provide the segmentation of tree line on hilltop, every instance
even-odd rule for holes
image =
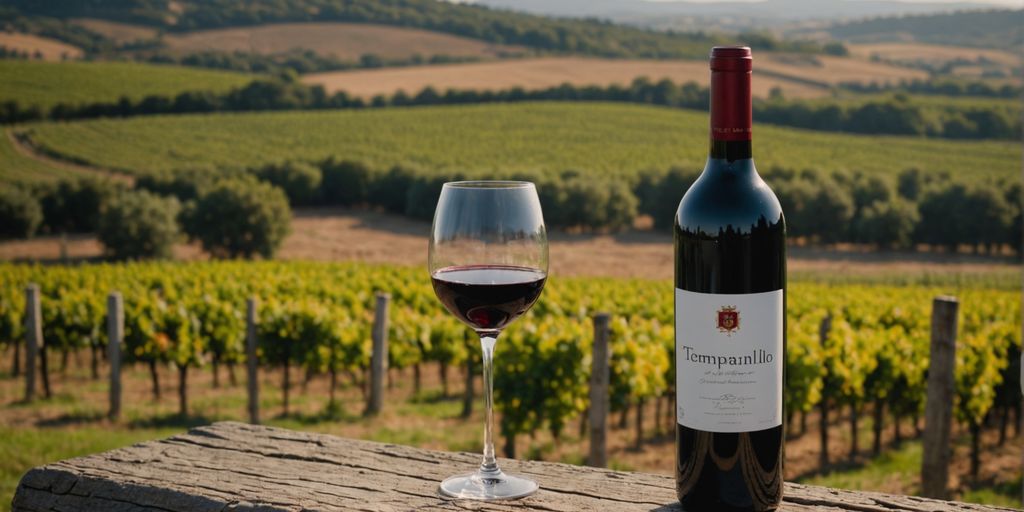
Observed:
[[[943,45],[994,48],[1016,51],[1024,41],[1024,33],[1019,28],[1024,25],[1024,9],[989,9],[900,16],[876,17],[839,23],[827,29],[832,36],[841,39],[865,39],[873,37],[891,37],[896,34],[909,35],[917,41]]]
[[[65,31],[58,25],[65,19],[80,17],[100,18],[155,26],[170,31],[187,31],[238,26],[250,26],[269,23],[326,21],[383,24],[431,30],[500,44],[522,46],[544,51],[612,57],[673,58],[704,58],[710,46],[735,42],[733,38],[702,33],[693,34],[647,30],[594,19],[572,19],[552,18],[468,4],[429,0],[216,0],[175,2],[181,9],[169,10],[167,2],[150,0],[50,0],[46,2],[31,0],[9,0],[6,8],[0,8],[0,21],[19,23],[32,30],[45,30],[49,36],[62,38]],[[820,53],[826,50],[821,43],[806,41],[784,41],[766,33],[750,33],[739,36],[743,42],[765,50],[772,50]],[[834,53],[845,50],[840,43],[832,43],[828,51]],[[74,29],[67,29],[75,39],[86,39]],[[38,18],[43,18],[44,27],[36,29]],[[86,41],[95,49],[96,41]]]
[[[480,57],[437,54],[426,56],[417,54],[404,58],[383,57],[372,53],[363,54],[357,60],[344,60],[331,55],[321,55],[311,50],[295,50],[272,55],[266,55],[248,52],[203,51],[183,55],[158,50],[138,56],[138,60],[158,64],[169,64],[269,75],[279,75],[291,72],[301,74],[358,69],[373,69],[385,67],[397,67],[475,62],[481,61]]]
[[[914,94],[934,95],[964,97],[963,96],[1014,99],[1020,98],[1024,91],[1024,87],[1010,83],[998,84],[978,80],[948,79],[932,79],[926,80],[915,79],[907,81],[905,80],[895,85],[872,83],[850,82],[841,84],[842,88],[855,92],[866,93],[893,92],[902,92]]]

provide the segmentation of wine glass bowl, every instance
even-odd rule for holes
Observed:
[[[434,291],[447,310],[477,333],[481,341],[484,383],[485,419],[483,461],[475,473],[448,478],[440,484],[441,495],[458,498],[481,500],[513,499],[533,494],[539,488],[533,480],[503,473],[498,467],[493,448],[493,355],[496,342],[501,331],[530,308],[540,296],[546,281],[548,264],[548,244],[541,208],[535,187],[532,183],[517,181],[464,181],[447,183],[442,187],[431,231],[428,254],[428,266]]]

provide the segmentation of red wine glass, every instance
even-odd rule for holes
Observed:
[[[546,279],[548,264],[548,243],[539,199],[533,183],[516,181],[465,181],[447,183],[443,186],[434,217],[429,246],[428,264],[434,291],[447,310],[474,330],[481,339],[485,405],[485,420],[483,461],[475,473],[446,478],[440,485],[440,493],[450,497],[479,500],[513,499],[533,494],[539,487],[533,480],[503,473],[497,465],[492,436],[493,355],[497,338],[503,329],[530,308],[540,295]]]

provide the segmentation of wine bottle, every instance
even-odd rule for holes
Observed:
[[[677,493],[685,511],[762,511],[776,509],[782,500],[784,435],[782,407],[785,354],[785,223],[778,199],[757,173],[751,153],[751,83],[752,55],[749,47],[714,47],[710,57],[711,79],[710,152],[704,171],[684,195],[677,210],[674,228],[675,260],[675,342],[677,403],[676,466]]]

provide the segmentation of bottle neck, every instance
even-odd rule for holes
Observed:
[[[751,101],[751,70],[742,68],[726,70],[713,69],[711,75],[710,102],[710,144],[709,157],[715,159],[725,159],[731,161],[752,158],[751,145],[752,106]]]
[[[750,140],[741,141],[719,140],[712,138],[709,151],[709,158],[714,159],[722,159],[730,161],[752,158],[752,146]]]

